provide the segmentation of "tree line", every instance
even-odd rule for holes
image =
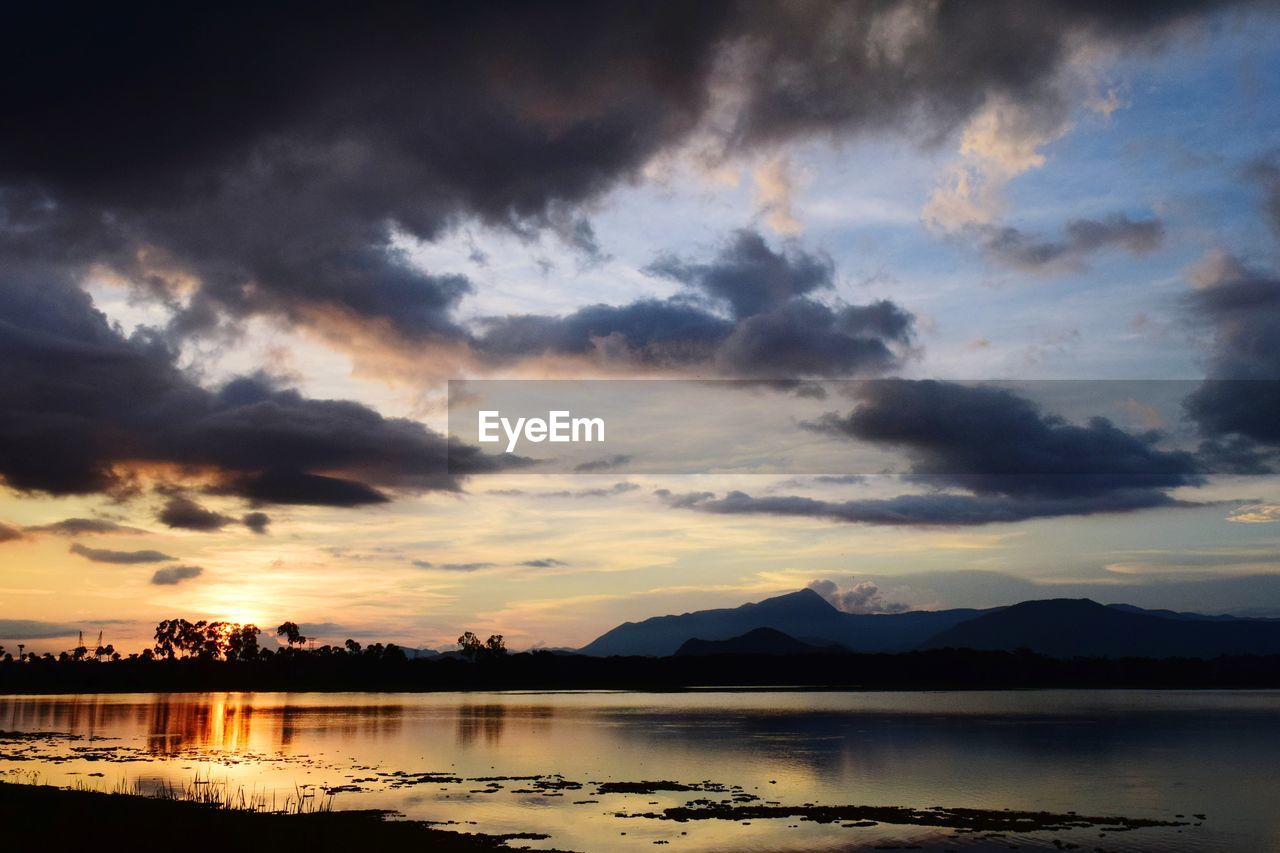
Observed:
[[[365,646],[350,637],[340,646],[327,644],[315,647],[312,639],[302,634],[299,624],[287,620],[276,627],[275,634],[285,645],[273,649],[258,642],[263,630],[253,624],[176,618],[163,620],[155,627],[153,647],[123,657],[112,645],[99,643],[92,653],[82,642],[73,649],[58,654],[25,652],[25,644],[18,644],[18,662],[71,663],[131,660],[186,660],[244,662],[273,658],[278,655],[307,656],[322,658],[344,657],[371,660],[408,660],[405,651],[395,644],[373,643]],[[457,640],[459,655],[470,661],[490,660],[507,654],[503,635],[491,635],[485,640],[467,630]],[[14,662],[14,656],[0,644],[0,660]]]

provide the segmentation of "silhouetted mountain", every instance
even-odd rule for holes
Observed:
[[[920,611],[890,614],[850,614],[839,611],[813,590],[804,589],[738,607],[655,617],[639,622],[627,622],[607,632],[580,650],[582,654],[601,656],[624,655],[666,656],[674,654],[688,639],[696,638],[714,641],[735,638],[758,628],[772,628],[808,644],[821,645],[837,644],[849,650],[863,652],[907,651],[952,626],[991,611],[974,610]]]
[[[728,654],[765,654],[769,655],[798,654],[817,652],[841,652],[845,650],[837,645],[819,646],[797,640],[785,633],[768,627],[755,629],[740,636],[725,640],[706,640],[694,638],[687,641],[674,653],[678,656]]]
[[[1150,615],[1171,619],[1202,621],[1250,621],[1251,617],[1221,614],[1217,615],[1211,615],[1162,609],[1145,609],[1132,605],[1119,603],[1106,605],[1110,608],[1126,612]],[[1280,621],[1275,619],[1258,617],[1252,621]]]
[[[1222,655],[1257,655],[1280,654],[1280,621],[1233,619],[1224,620],[1198,619],[1189,614],[1158,615],[1138,608],[1105,606],[1087,599],[1055,599],[1039,601],[1028,601],[957,624],[922,644],[921,648],[956,648],[1011,651],[1022,648],[1053,657],[1216,657]]]

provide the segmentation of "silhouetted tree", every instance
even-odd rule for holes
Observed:
[[[477,635],[470,631],[466,631],[457,641],[463,656],[470,660],[476,660],[500,657],[506,654],[504,639],[502,635],[491,635],[486,641],[481,641]]]
[[[484,648],[482,641],[472,631],[466,631],[457,640],[462,655],[470,660],[476,660],[481,654]]]
[[[295,646],[302,646],[307,642],[307,638],[300,633],[299,626],[295,623],[291,621],[287,621],[278,626],[276,632],[276,636],[284,636],[290,647]]]
[[[228,660],[252,660],[257,658],[259,649],[258,640],[261,630],[255,625],[250,624],[246,625],[235,625],[228,631],[226,641],[226,656]]]

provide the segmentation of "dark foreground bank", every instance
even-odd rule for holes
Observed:
[[[553,689],[676,690],[693,687],[785,686],[848,689],[1048,689],[1052,688],[1223,689],[1280,689],[1280,656],[1196,658],[1055,658],[1024,652],[940,649],[899,654],[816,653],[792,655],[733,654],[661,658],[627,657],[602,658],[541,652],[511,654],[473,661],[450,657],[440,659],[368,658],[339,655],[293,654],[243,662],[196,658],[161,660],[0,662],[0,693],[247,691],[395,691]]]
[[[453,832],[415,821],[388,819],[388,813],[369,810],[282,814],[212,807],[192,802],[124,794],[111,794],[0,782],[0,831],[7,849],[67,850],[72,849],[114,849],[117,841],[140,846],[158,845],[203,848],[223,844],[243,849],[248,841],[256,849],[295,850],[413,849],[435,853],[479,853],[527,849],[518,842],[540,836],[501,836]]]

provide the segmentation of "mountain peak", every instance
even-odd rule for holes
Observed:
[[[779,610],[797,611],[804,610],[826,615],[832,612],[840,612],[812,588],[804,588],[764,599],[759,602],[743,605],[742,609],[751,608],[774,611]]]

